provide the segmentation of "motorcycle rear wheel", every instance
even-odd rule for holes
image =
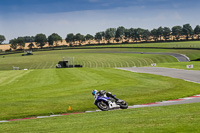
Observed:
[[[100,110],[104,111],[108,111],[109,110],[109,106],[103,101],[99,101],[98,103],[97,101],[97,106]]]

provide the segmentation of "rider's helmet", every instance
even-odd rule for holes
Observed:
[[[98,91],[96,89],[92,91],[92,94],[95,95]]]

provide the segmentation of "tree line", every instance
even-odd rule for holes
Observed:
[[[151,40],[155,41],[165,41],[171,37],[169,36],[174,36],[173,40],[179,40],[181,36],[185,36],[185,40],[189,40],[189,38],[195,39],[194,38],[196,35],[200,40],[200,26],[198,25],[193,29],[190,24],[185,24],[182,26],[175,26],[170,29],[169,27],[163,27],[161,26],[157,28],[155,28],[151,30],[140,28],[132,28],[128,29],[122,26],[121,26],[117,28],[109,28],[104,31],[98,32],[93,36],[94,35],[89,34],[85,35],[85,36],[79,33],[75,34],[71,33],[67,34],[66,38],[65,39],[68,44],[69,42],[69,46],[80,45],[81,45],[85,42],[87,42],[87,44],[91,44],[92,41],[96,41],[98,44],[103,43],[108,43],[108,44],[116,42],[124,43],[128,43],[130,39],[131,40],[135,42],[143,41],[147,42]],[[28,46],[30,49],[34,47],[33,41],[37,46],[38,47],[43,48],[46,43],[47,45],[47,42],[50,47],[53,47],[55,43],[57,47],[58,43],[58,42],[63,40],[61,36],[56,33],[51,34],[50,36],[46,37],[46,35],[41,33],[42,34],[38,34],[35,36],[28,36],[15,38],[10,40],[9,42],[12,49],[23,48],[25,47],[25,43],[30,43]],[[5,39],[6,38],[2,35],[0,35],[0,45]]]

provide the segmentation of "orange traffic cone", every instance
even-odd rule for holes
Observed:
[[[68,108],[69,112],[71,110],[71,106],[69,106]]]

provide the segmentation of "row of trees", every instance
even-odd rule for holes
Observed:
[[[114,43],[114,41],[119,42],[120,40],[123,44],[124,41],[127,42],[131,39],[135,41],[136,42],[143,40],[144,40],[147,42],[149,40],[160,41],[164,39],[165,40],[169,39],[171,35],[172,36],[175,36],[175,40],[179,40],[181,35],[182,36],[185,35],[187,41],[191,36],[192,38],[196,35],[198,35],[198,39],[200,39],[200,27],[198,24],[194,29],[189,25],[191,24],[186,24],[182,26],[175,26],[171,29],[168,27],[160,27],[156,29],[156,28],[150,31],[147,29],[137,28],[133,28],[127,29],[122,26],[118,27],[117,29],[115,28],[109,28],[105,30],[107,31],[97,32],[94,37],[92,35],[88,34],[86,36],[82,35],[79,33],[75,35],[72,33],[68,34],[66,38],[66,42],[70,43],[70,45],[72,45],[78,41],[80,45],[83,41],[88,41],[88,44],[90,44],[90,41],[94,39],[99,43],[103,40],[106,40],[108,44],[109,43]]]
[[[170,36],[174,36],[173,40],[179,40],[181,36],[185,36],[186,40],[190,39],[188,38],[193,38],[197,35],[199,40],[200,38],[200,27],[198,24],[194,29],[189,25],[191,24],[186,24],[182,26],[175,26],[170,29],[169,27],[161,27],[152,29],[151,31],[147,29],[137,28],[133,28],[127,29],[122,26],[121,26],[117,28],[109,28],[104,31],[98,32],[93,36],[89,34],[85,36],[79,33],[78,33],[74,35],[73,33],[67,34],[67,37],[65,38],[66,42],[70,44],[70,46],[77,45],[82,45],[82,43],[87,41],[88,44],[95,40],[97,43],[101,43],[104,39],[104,42],[109,43],[114,43],[114,41],[118,42],[120,41],[123,43],[129,42],[129,40],[132,40],[136,42],[141,41],[147,41],[145,42],[152,40],[157,41],[161,41],[166,40],[170,38]],[[29,46],[27,47],[31,48],[34,46],[33,42],[35,42],[37,46],[41,48],[48,42],[49,46],[53,46],[55,44],[57,45],[60,40],[62,43],[62,38],[56,33],[54,33],[49,36],[47,38],[45,34],[37,34],[34,38],[34,36],[29,37],[31,36],[20,37],[10,40],[11,48],[15,49],[19,46],[20,48],[24,48],[26,43],[30,42]]]
[[[30,37],[28,36],[24,37],[20,37],[12,39],[9,41],[11,48],[16,49],[17,49],[18,46],[21,50],[22,49],[25,47],[25,43],[29,43],[30,41],[30,44],[28,46],[31,50],[33,46],[34,47],[33,41],[34,42],[35,42],[38,47],[43,48],[46,43],[48,42],[48,45],[52,48],[55,43],[57,47],[59,41],[62,42],[62,37],[57,34],[58,33],[54,33],[49,36],[47,38],[45,34],[38,34],[34,37]],[[73,33],[69,33],[71,34],[68,34],[66,38],[66,42],[70,43],[71,47],[72,46],[74,42],[79,41],[77,42],[81,43],[86,40],[93,40],[93,36],[88,34],[89,35],[84,36],[79,33],[75,35]]]
[[[114,28],[110,28],[108,29],[104,32],[100,32],[96,33],[95,38],[96,40],[100,42],[103,39],[108,40],[106,41],[110,43],[111,40],[116,40],[118,43],[121,39],[122,43],[124,39],[126,41],[130,39],[134,40],[135,42],[143,40],[147,41],[152,39],[155,41],[162,40],[162,38],[165,40],[170,39],[168,38],[172,35],[175,36],[175,39],[178,40],[181,38],[179,37],[185,35],[187,41],[191,36],[193,39],[194,35],[198,35],[198,40],[200,37],[200,27],[198,24],[193,30],[190,24],[186,24],[182,26],[175,26],[171,29],[168,27],[160,27],[156,29],[154,29],[150,31],[148,29],[136,28],[135,29],[133,28],[127,29],[121,26],[116,29]]]
[[[9,43],[11,44],[10,47],[14,49],[17,49],[17,47],[21,47],[19,48],[22,49],[25,47],[25,43],[31,43],[28,46],[31,50],[34,46],[33,42],[35,42],[38,47],[43,48],[43,47],[48,41],[49,46],[53,46],[54,42],[62,41],[62,39],[58,34],[54,33],[52,34],[47,38],[45,34],[37,34],[35,37],[31,36],[32,37],[28,36],[15,38],[10,40]]]
[[[21,37],[17,38],[20,40],[23,39],[25,43],[32,42],[36,41],[35,40],[35,37],[33,36],[24,36],[26,37]],[[6,39],[4,35],[0,35],[0,44],[2,44],[2,42],[6,40]],[[13,39],[11,40],[15,42],[17,40]]]

